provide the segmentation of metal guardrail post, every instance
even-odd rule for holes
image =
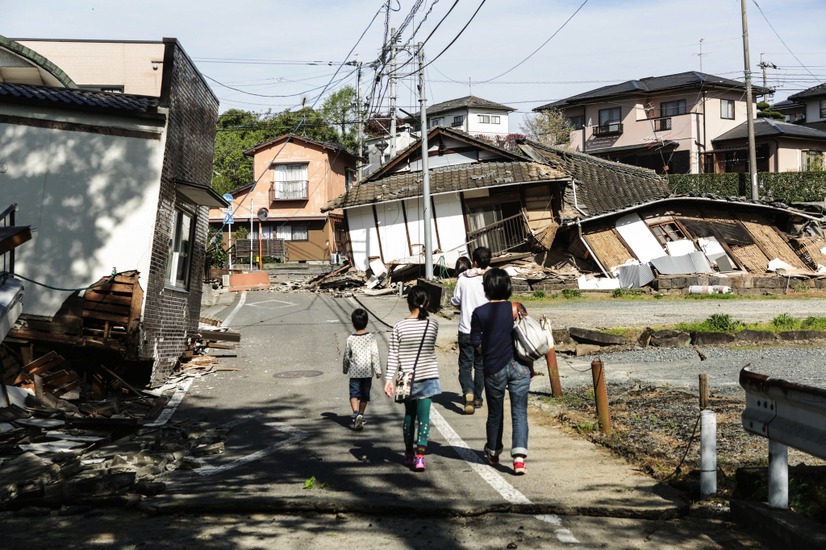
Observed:
[[[717,422],[715,412],[708,410],[703,410],[701,413],[701,427],[700,486],[701,496],[706,497],[716,494],[717,488],[717,465],[716,444]]]
[[[788,447],[781,443],[775,441],[769,440],[768,444],[769,454],[768,477],[768,503],[771,508],[780,509],[788,509]]]

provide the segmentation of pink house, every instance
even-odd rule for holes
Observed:
[[[356,157],[338,145],[314,141],[297,135],[287,134],[248,149],[243,153],[254,158],[253,183],[232,191],[232,225],[226,224],[227,214],[219,208],[210,209],[210,225],[223,231],[225,244],[230,229],[238,258],[249,257],[250,241],[253,248],[253,256],[275,257],[282,261],[303,263],[310,262],[329,262],[339,254],[346,254],[346,233],[343,212],[339,210],[322,213],[321,209],[332,199],[346,192],[354,180]],[[238,240],[235,232],[242,226],[250,233],[250,238]]]

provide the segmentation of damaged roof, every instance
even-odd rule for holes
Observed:
[[[519,142],[519,147],[534,160],[544,162],[565,173],[573,179],[574,185],[566,189],[564,200],[579,212],[582,219],[667,197],[670,193],[666,180],[652,170],[606,160],[590,155],[528,141]]]
[[[559,169],[539,162],[520,161],[516,162],[484,162],[443,167],[429,170],[431,195],[461,191],[519,184],[567,180],[568,176]],[[339,208],[345,209],[370,204],[396,201],[422,195],[422,171],[397,173],[375,181],[369,181],[353,187],[346,193],[330,201],[322,211],[327,211]]]

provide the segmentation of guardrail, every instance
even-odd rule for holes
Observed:
[[[792,447],[822,459],[826,459],[826,390],[794,383],[752,372],[746,367],[740,371],[739,382],[746,392],[746,407],[741,415],[745,431],[768,438],[769,456],[769,507],[788,509],[788,447]]]

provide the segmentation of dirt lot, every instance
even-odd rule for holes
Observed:
[[[678,389],[650,386],[609,384],[607,389],[612,427],[610,437],[601,433],[597,420],[593,388],[588,385],[567,389],[563,398],[533,395],[533,403],[549,414],[550,419],[568,431],[605,446],[657,479],[683,490],[694,499],[699,498],[699,413],[699,396]],[[740,417],[743,407],[743,392],[734,390],[710,395],[709,408],[717,413],[718,500],[741,498],[765,501],[767,497],[765,475],[768,456],[767,440],[743,431]],[[790,505],[793,509],[826,524],[826,462],[789,448],[790,480]]]

